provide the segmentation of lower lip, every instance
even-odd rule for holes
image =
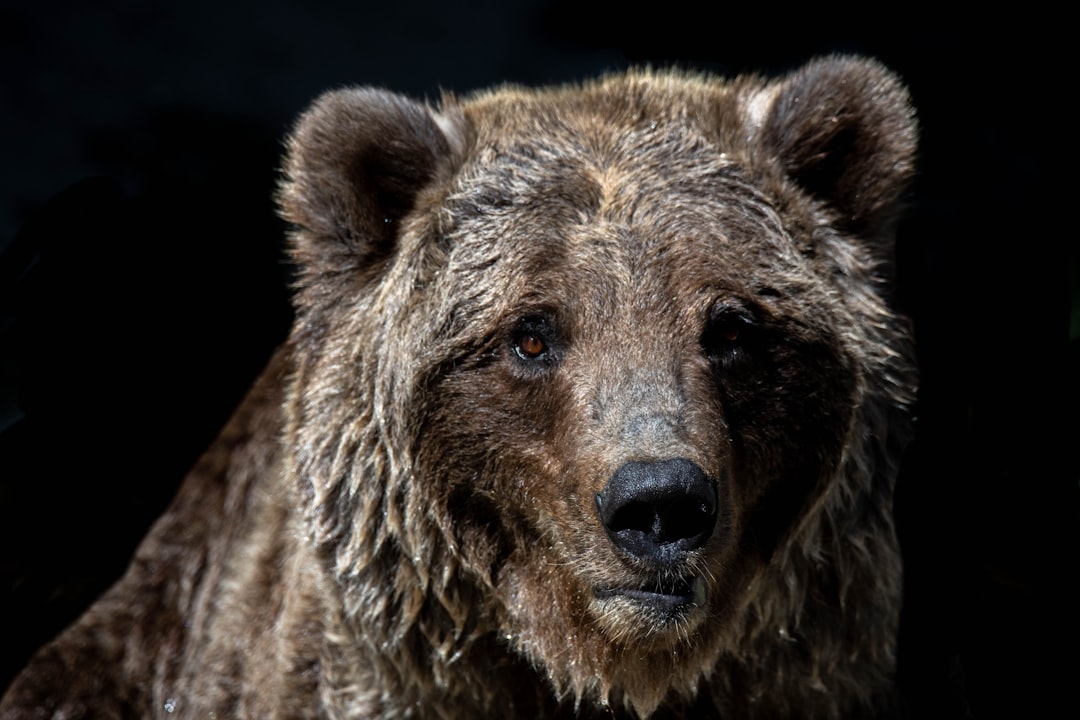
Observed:
[[[599,599],[622,598],[644,605],[656,610],[671,612],[691,607],[703,607],[706,600],[706,586],[704,578],[698,577],[693,580],[686,592],[674,593],[664,593],[650,590],[636,589],[615,589],[597,590],[596,595]]]

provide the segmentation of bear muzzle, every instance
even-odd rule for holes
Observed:
[[[648,569],[649,581],[637,586],[596,589],[597,599],[621,598],[664,615],[677,614],[689,608],[703,606],[706,598],[706,580],[689,573],[690,560],[713,536],[717,523],[717,494],[715,482],[695,463],[683,457],[659,461],[631,461],[620,466],[595,499],[599,519],[611,541],[620,552]]]

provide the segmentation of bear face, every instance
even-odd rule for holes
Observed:
[[[891,75],[872,62],[831,57],[774,83],[748,77],[729,83],[683,75],[636,73],[560,90],[503,89],[434,110],[379,91],[344,91],[324,97],[297,127],[282,195],[283,214],[297,226],[293,253],[304,270],[295,343],[302,357],[292,391],[294,455],[320,547],[353,608],[380,596],[377,612],[358,612],[356,632],[404,639],[414,635],[446,657],[461,656],[470,639],[489,634],[540,672],[558,696],[651,713],[664,703],[713,694],[721,706],[782,686],[780,707],[812,707],[823,693],[837,706],[879,695],[891,671],[899,598],[899,558],[889,510],[898,449],[907,437],[914,379],[907,327],[887,304],[892,218],[912,167],[915,128],[906,93]]]

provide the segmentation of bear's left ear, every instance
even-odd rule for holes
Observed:
[[[293,259],[305,270],[319,272],[362,271],[394,251],[401,221],[413,208],[419,194],[453,164],[453,157],[461,152],[465,134],[464,121],[455,108],[440,114],[425,105],[398,94],[374,88],[350,88],[324,93],[300,119],[288,140],[283,180],[277,197],[282,218],[297,228],[292,247]]]
[[[908,93],[897,77],[874,60],[856,57],[831,56],[811,62],[763,90],[750,106],[760,142],[782,162],[785,172],[801,187],[839,211],[838,223],[847,230],[874,235],[882,223],[889,220],[913,173],[917,139],[916,121]]]

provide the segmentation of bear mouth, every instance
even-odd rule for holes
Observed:
[[[594,593],[598,600],[621,599],[644,608],[652,614],[667,617],[681,615],[695,608],[703,608],[707,597],[706,581],[702,576],[694,578],[651,584],[640,587],[620,588],[597,588]]]

